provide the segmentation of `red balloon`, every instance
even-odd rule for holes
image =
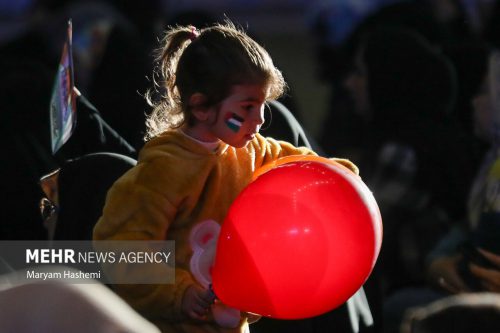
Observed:
[[[367,279],[372,270],[381,247],[382,225],[379,209],[371,192],[358,176],[343,166],[325,158],[300,156],[287,158],[273,165],[270,170],[262,174],[241,192],[231,206],[220,233],[213,270],[213,287],[216,294],[223,303],[241,310],[281,319],[296,319],[314,316],[324,313],[342,304],[358,290]]]

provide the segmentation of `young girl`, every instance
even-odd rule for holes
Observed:
[[[255,170],[263,165],[286,155],[315,153],[305,148],[297,148],[288,143],[262,137],[258,133],[264,121],[264,107],[267,100],[279,97],[285,87],[284,79],[266,51],[258,44],[231,24],[227,23],[206,28],[198,32],[194,27],[176,27],[168,31],[158,58],[161,68],[163,96],[154,106],[153,112],[148,120],[150,140],[140,153],[137,165],[116,182],[109,192],[103,213],[94,230],[95,240],[175,240],[175,284],[153,285],[117,285],[117,292],[147,318],[159,326],[163,332],[245,332],[248,325],[247,315],[243,314],[238,327],[234,329],[220,328],[214,321],[210,310],[213,294],[197,283],[189,269],[193,250],[189,244],[190,232],[197,225],[210,219],[222,223],[233,200],[249,183]],[[356,172],[357,168],[347,160],[336,160]]]

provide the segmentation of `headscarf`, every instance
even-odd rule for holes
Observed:
[[[367,73],[370,101],[374,115],[375,126],[380,128],[382,132],[391,132],[396,131],[395,135],[409,135],[409,131],[415,127],[415,122],[429,122],[443,119],[451,110],[454,104],[457,87],[455,71],[449,60],[433,48],[425,38],[413,30],[384,27],[375,30],[368,34],[361,45],[364,61],[367,67]]]

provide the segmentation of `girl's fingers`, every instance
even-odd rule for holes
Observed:
[[[202,299],[210,305],[213,304],[216,298],[216,297],[213,291],[209,288],[201,295],[200,295]]]
[[[200,316],[203,316],[207,314],[208,312],[208,308],[199,304],[193,306],[193,312]]]

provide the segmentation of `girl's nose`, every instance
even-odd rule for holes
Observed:
[[[259,126],[263,124],[265,120],[264,113],[264,104],[258,109],[254,111],[256,112],[252,112],[251,119],[255,124],[259,125]]]

